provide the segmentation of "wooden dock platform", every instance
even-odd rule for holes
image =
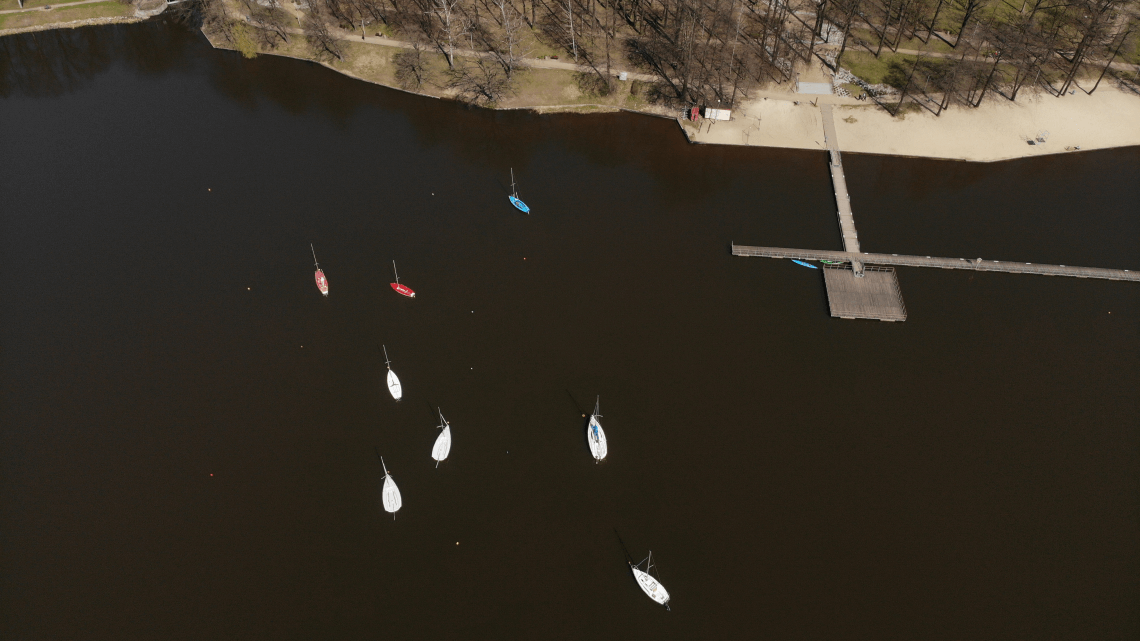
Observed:
[[[830,157],[829,168],[831,173],[845,251],[809,250],[731,245],[732,254],[738,256],[754,256],[831,262],[822,269],[832,317],[904,321],[907,315],[893,266],[934,267],[944,269],[959,269],[1131,281],[1140,281],[1140,272],[1127,270],[1051,265],[977,259],[963,259],[861,253],[855,226],[833,119],[832,104],[820,104],[825,138]]]
[[[867,264],[889,266],[908,266],[1031,274],[1128,281],[1140,281],[1140,271],[1083,267],[974,259],[909,256],[892,254],[851,253],[836,251],[743,246],[733,244],[731,248],[732,254],[738,256],[753,256],[807,260],[826,260],[850,264],[854,260]]]
[[[831,316],[852,319],[873,319],[883,321],[906,321],[906,311],[898,284],[895,270],[890,267],[864,266],[862,277],[856,277],[850,264],[843,265],[824,265],[823,271]]]

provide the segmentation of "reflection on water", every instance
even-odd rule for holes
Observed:
[[[62,29],[0,37],[0,96],[10,96],[18,93],[30,96],[59,96],[78,89],[114,64],[121,64],[143,74],[161,74],[185,68],[189,61],[185,51],[201,38],[183,30],[162,28],[161,23],[129,27]]]

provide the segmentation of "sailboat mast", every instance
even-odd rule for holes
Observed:
[[[396,269],[396,265],[394,259],[393,262],[393,267],[396,280],[397,284],[399,284],[398,273]]]
[[[389,369],[390,369],[390,361],[386,353],[386,346],[382,346],[384,352],[386,364]]]
[[[315,256],[315,250],[312,243],[311,244],[311,250],[313,254],[315,267],[316,266],[319,270],[319,265]]]
[[[511,182],[513,196],[517,199],[517,192],[515,180],[513,176],[513,168],[511,168],[511,172],[512,184]]]

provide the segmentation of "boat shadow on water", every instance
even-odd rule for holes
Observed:
[[[583,419],[578,428],[585,437],[582,441],[586,452],[590,457],[595,459],[595,464],[604,463],[606,459],[596,459],[590,444],[590,436],[589,431],[591,415],[588,411],[584,410],[570,391],[566,389],[567,394],[581,418]]]

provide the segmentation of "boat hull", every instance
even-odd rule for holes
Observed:
[[[390,513],[396,513],[402,506],[402,497],[395,483],[389,475],[386,474],[382,492],[382,499],[385,510]]]
[[[402,398],[402,386],[398,378],[390,368],[387,374],[387,386],[393,398],[398,401]]]
[[[318,269],[315,272],[314,276],[317,287],[322,294],[327,297],[329,289],[328,286],[328,282],[323,270]]]
[[[524,202],[517,198],[513,196],[509,196],[509,199],[512,205],[522,212],[529,214],[531,209],[527,206]]]
[[[432,458],[438,462],[445,460],[448,456],[451,448],[451,434],[449,426],[445,426],[442,432],[435,442],[432,452]]]
[[[608,453],[608,443],[604,432],[596,416],[591,415],[587,429],[587,439],[591,453],[596,460],[600,461],[605,459]]]
[[[398,283],[390,283],[391,287],[398,293],[404,296],[409,297],[415,297],[415,292],[406,286]]]
[[[792,262],[802,266],[814,269],[819,269],[815,265],[796,259],[792,259]]]
[[[670,597],[666,589],[653,576],[634,567],[632,567],[633,574],[644,593],[656,602],[662,605],[667,605]]]

